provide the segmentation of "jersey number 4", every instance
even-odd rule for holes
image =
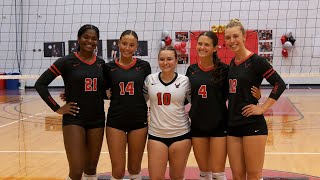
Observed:
[[[97,91],[97,78],[86,78],[85,81],[85,91]]]
[[[198,91],[198,95],[201,95],[203,99],[204,98],[207,98],[207,94],[206,85],[201,85]]]
[[[158,103],[158,105],[170,105],[171,101],[171,94],[169,93],[164,93],[162,96],[162,93],[157,93]]]
[[[125,83],[124,82],[120,82],[119,84],[120,90],[120,95],[125,95],[126,91],[127,93],[128,91],[129,95],[134,95],[134,83],[133,81],[129,81],[125,86]]]
[[[237,85],[237,79],[229,79],[229,93],[236,93]]]

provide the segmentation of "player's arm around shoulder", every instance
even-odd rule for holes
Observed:
[[[188,76],[180,74],[177,75],[180,76],[182,80],[181,79],[182,84],[185,89],[185,97],[189,103],[190,101],[191,103],[191,86]]]
[[[145,77],[149,75],[150,73],[151,75],[151,67],[149,62],[144,60],[141,60],[140,58],[140,60],[142,64],[143,69],[145,73]]]
[[[149,100],[149,87],[151,83],[152,79],[152,78],[154,75],[155,74],[150,74],[145,78],[143,88],[143,94],[146,102],[150,101]]]

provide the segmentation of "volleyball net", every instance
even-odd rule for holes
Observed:
[[[9,0],[1,0],[0,5],[1,16],[0,21],[0,79],[22,79],[26,81],[26,85],[32,87],[35,81],[57,58],[74,52],[77,45],[77,31],[83,24],[92,24],[100,28],[100,39],[96,53],[107,62],[119,57],[119,50],[112,45],[117,41],[124,30],[131,29],[136,31],[139,37],[139,47],[135,54],[139,58],[149,61],[153,72],[159,71],[157,57],[159,49],[164,40],[162,36],[164,32],[168,34],[172,40],[172,45],[186,46],[179,50],[179,62],[176,72],[184,74],[190,64],[197,62],[195,46],[192,40],[198,32],[211,30],[219,34],[219,57],[226,62],[232,57],[224,45],[223,38],[223,27],[233,18],[239,18],[248,31],[255,33],[248,46],[258,54],[266,58],[282,76],[288,84],[320,84],[320,2],[316,0],[174,0],[74,0],[67,1],[61,0],[31,0],[27,1]],[[281,40],[289,31],[295,40],[291,47],[285,46]],[[62,85],[61,79],[52,85]],[[288,54],[282,53],[285,47]]]

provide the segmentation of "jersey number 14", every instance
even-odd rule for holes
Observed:
[[[120,82],[119,84],[120,90],[120,95],[125,95],[126,92],[130,94],[128,95],[134,95],[134,83],[133,81],[129,81],[125,86],[125,83],[124,82]]]

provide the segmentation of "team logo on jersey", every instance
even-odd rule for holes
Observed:
[[[75,63],[71,65],[74,67],[79,66],[81,64],[79,63]]]
[[[179,88],[180,84],[179,82],[179,84],[175,84],[176,88]]]
[[[193,75],[199,72],[197,71],[199,70],[195,70],[191,72],[191,75]]]
[[[140,71],[141,67],[136,67],[136,69],[135,67],[136,71]]]
[[[112,67],[111,72],[117,70],[117,68],[113,68]]]
[[[245,63],[244,66],[245,64],[245,68],[250,68],[251,64],[252,63]]]

